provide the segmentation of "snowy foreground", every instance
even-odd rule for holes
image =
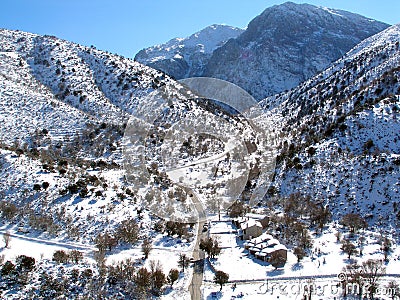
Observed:
[[[346,264],[357,261],[361,262],[370,258],[379,259],[383,258],[382,252],[377,241],[379,234],[367,231],[363,232],[367,238],[362,257],[355,256],[348,260],[347,255],[340,250],[341,245],[336,240],[337,227],[331,224],[322,235],[315,236],[314,245],[311,257],[306,257],[299,263],[292,251],[288,251],[288,259],[284,267],[276,269],[268,263],[255,259],[243,248],[243,241],[236,239],[236,229],[232,224],[229,218],[223,216],[220,222],[217,217],[212,217],[208,234],[219,241],[222,250],[219,256],[206,262],[201,290],[204,299],[230,299],[234,298],[253,299],[301,299],[309,286],[313,288],[313,297],[320,299],[339,299],[343,291],[339,283],[339,279]],[[4,259],[13,261],[18,255],[27,255],[35,258],[39,266],[55,268],[50,263],[54,251],[75,249],[81,251],[84,255],[84,261],[77,267],[83,269],[89,265],[96,265],[93,256],[94,247],[76,243],[65,242],[48,239],[43,236],[34,237],[29,233],[11,232],[11,239],[9,248],[0,248],[0,254]],[[153,248],[147,260],[143,262],[145,267],[149,267],[151,261],[160,261],[165,274],[172,268],[177,268],[179,254],[184,253],[190,256],[193,249],[193,243],[181,243],[160,234],[153,242]],[[377,294],[382,299],[391,299],[392,291],[386,287],[390,281],[398,281],[398,270],[400,266],[400,249],[394,244],[386,266],[386,275],[379,280],[380,289]],[[185,273],[181,273],[179,279],[172,288],[166,288],[161,299],[190,299],[190,294],[188,290],[194,268],[190,267]],[[119,261],[129,258],[140,261],[143,255],[139,246],[134,248],[114,249],[107,257],[107,264],[112,265]],[[221,270],[229,274],[229,282],[223,286],[222,291],[213,281],[215,270]],[[358,286],[349,286],[348,291],[349,295],[356,293]],[[2,234],[7,229],[3,226],[0,230]],[[68,263],[65,268],[69,268]]]
[[[360,262],[372,258],[382,260],[383,256],[379,245],[376,241],[379,235],[366,231],[367,241],[363,251],[364,255],[360,257],[354,257],[349,261],[346,254],[340,250],[341,244],[337,243],[335,235],[336,230],[332,225],[321,235],[315,237],[312,257],[305,257],[299,264],[295,255],[289,250],[288,255],[288,260],[285,266],[276,270],[269,264],[253,258],[243,246],[243,242],[236,239],[235,229],[227,219],[220,222],[215,218],[210,231],[210,235],[217,238],[220,242],[223,249],[220,256],[216,259],[211,261],[211,265],[206,264],[202,293],[205,299],[230,299],[234,298],[253,299],[302,299],[305,290],[309,286],[313,286],[316,299],[339,299],[342,295],[342,289],[338,286],[340,274],[345,266],[354,260]],[[389,261],[386,265],[386,276],[379,280],[380,289],[376,295],[385,299],[390,299],[392,291],[385,286],[392,280],[398,281],[398,272],[400,265],[400,250],[395,244]],[[214,269],[223,271],[229,274],[229,283],[224,286],[221,293],[213,281]],[[353,290],[356,291],[356,286],[352,286]],[[350,289],[348,295],[353,294]]]

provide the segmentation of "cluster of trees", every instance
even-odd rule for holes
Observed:
[[[166,232],[168,236],[177,236],[180,238],[184,237],[187,238],[190,236],[188,229],[188,226],[189,225],[181,222],[170,221],[166,221],[160,220],[154,225],[154,229],[158,232],[162,233]]]
[[[214,258],[220,254],[221,250],[220,246],[219,245],[218,240],[208,237],[209,238],[201,239],[200,241],[199,248],[204,251],[208,254],[210,258]]]
[[[331,220],[332,216],[328,207],[323,205],[321,202],[315,201],[308,195],[303,195],[300,193],[294,193],[285,198],[278,198],[272,201],[274,203],[272,209],[276,209],[276,206],[281,207],[284,216],[277,216],[275,215],[271,217],[269,226],[275,229],[275,232],[285,244],[293,247],[294,254],[295,254],[299,263],[306,255],[313,245],[313,241],[309,231],[310,228],[315,228],[317,232],[321,232],[325,225]]]
[[[348,255],[348,260],[352,256],[358,253],[357,247],[358,244],[359,248],[359,254],[362,255],[363,246],[365,241],[365,237],[361,236],[358,239],[357,246],[353,241],[351,240],[355,240],[355,234],[361,229],[365,229],[369,226],[365,219],[358,214],[354,213],[349,213],[344,215],[340,221],[340,224],[349,230],[349,238],[343,238],[341,241],[341,250]],[[339,230],[336,235],[338,243],[340,240],[341,234]]]
[[[67,252],[63,250],[57,250],[53,253],[53,257],[52,260],[57,263],[62,263],[64,264],[72,262],[73,263],[78,264],[83,258],[83,253],[77,250],[72,250],[68,252]]]
[[[297,257],[298,261],[304,258],[307,254],[308,250],[312,248],[313,244],[312,238],[309,232],[308,226],[303,222],[295,218],[285,215],[283,216],[274,216],[270,218],[270,226],[275,229],[277,235],[286,245],[290,245],[294,248],[294,253]]]
[[[24,285],[28,282],[28,275],[35,267],[35,259],[31,257],[23,255],[18,255],[14,263],[8,260],[1,266],[0,272],[1,276],[7,285],[19,284]]]
[[[244,216],[248,211],[249,213],[249,208],[241,201],[237,200],[239,201],[235,201],[227,210],[228,214],[230,218],[236,218],[242,216]]]
[[[28,216],[28,223],[30,227],[36,230],[41,231],[46,231],[53,235],[55,235],[60,231],[60,227],[55,221],[53,217],[49,214],[45,213],[37,214],[33,211],[29,211],[26,213]]]
[[[126,295],[135,299],[148,299],[154,296],[160,296],[165,288],[166,284],[168,284],[172,287],[175,282],[179,279],[179,271],[176,269],[171,269],[168,274],[165,274],[159,261],[150,261],[149,268],[143,267],[137,268],[134,261],[130,259],[122,261],[115,265],[107,266],[107,270],[104,274],[105,280],[104,284],[110,286],[114,290],[118,290],[122,292]]]
[[[121,243],[134,244],[138,241],[139,237],[139,227],[135,219],[130,218],[121,222],[114,234],[108,232],[100,233],[96,236],[95,241],[96,246],[99,251],[111,251],[119,242]]]
[[[332,215],[328,207],[323,206],[322,204],[312,200],[310,195],[302,195],[299,193],[295,193],[290,195],[284,199],[283,210],[286,216],[297,219],[308,220],[310,227],[316,227],[317,230],[321,230],[331,219]]]
[[[127,259],[111,265],[99,264],[97,268],[89,267],[79,269],[68,264],[65,268],[55,268],[47,262],[45,267],[36,264],[35,258],[21,255],[16,258],[15,262],[9,261],[4,262],[0,260],[0,282],[8,288],[16,287],[23,290],[26,286],[26,295],[31,294],[32,298],[39,296],[47,299],[62,296],[68,296],[74,298],[84,296],[90,299],[100,299],[119,297],[124,294],[126,298],[139,299],[148,299],[154,296],[160,296],[167,284],[171,286],[179,279],[180,273],[177,269],[171,269],[166,275],[159,261],[150,261],[149,268],[141,267],[137,268],[137,262],[131,259]],[[82,253],[76,250],[68,251],[58,250],[53,253],[53,261],[56,263],[77,263],[81,261],[82,257]],[[32,290],[25,285],[27,284],[32,277],[29,273],[34,271],[39,272],[39,280]],[[81,267],[86,266],[83,263]]]
[[[374,299],[374,296],[379,286],[378,282],[381,275],[385,274],[386,269],[382,260],[368,259],[368,260],[361,263],[362,264],[354,263],[347,265],[342,271],[346,274],[346,280],[342,281],[343,289],[345,291],[347,290],[346,285],[350,283],[357,284],[360,298],[364,295],[361,294],[366,290],[370,299]],[[365,285],[366,289],[363,288]]]
[[[19,219],[23,218],[27,219],[29,226],[34,229],[40,231],[46,231],[52,234],[56,234],[60,231],[59,225],[56,224],[54,218],[49,214],[42,212],[39,214],[35,211],[27,207],[21,208],[10,202],[4,201],[0,201],[0,213],[1,217],[9,221],[13,220],[15,221]]]
[[[361,229],[365,229],[368,228],[368,224],[366,220],[356,213],[349,213],[345,215],[341,219],[340,223],[344,226],[348,228],[351,234],[352,235],[356,233]]]
[[[337,242],[341,242],[341,250],[348,255],[348,259],[355,255],[359,254],[361,257],[363,254],[363,249],[366,241],[365,237],[360,230],[368,228],[368,224],[366,220],[358,214],[354,213],[349,213],[344,215],[340,221],[340,224],[349,230],[349,234],[342,239],[341,238],[342,235],[340,231],[336,232]],[[383,259],[386,263],[389,259],[389,255],[392,250],[392,242],[387,236],[381,235],[379,242],[381,246],[381,250],[383,254]]]
[[[150,261],[150,270],[144,267],[140,268],[136,273],[133,279],[137,290],[141,292],[142,295],[147,295],[146,299],[151,295],[157,296],[161,295],[162,290],[166,283],[168,283],[172,286],[175,281],[179,278],[179,271],[175,269],[171,269],[167,277],[164,273],[159,262]]]
[[[90,193],[89,188],[88,190],[88,185],[91,185],[95,187],[106,188],[107,184],[106,183],[102,183],[102,179],[97,177],[96,175],[90,175],[86,174],[73,183],[70,183],[65,189],[61,189],[59,192],[60,195],[64,195],[68,194],[68,193],[72,195],[77,194],[82,198],[83,198],[87,197]],[[99,190],[94,193],[96,196],[100,196],[103,194]],[[99,195],[98,191],[101,193]],[[93,190],[90,191],[94,191],[94,188]]]
[[[0,201],[0,211],[1,217],[7,220],[12,220],[18,213],[18,208],[15,204],[8,202],[4,201]]]

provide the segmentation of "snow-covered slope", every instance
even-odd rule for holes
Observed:
[[[158,45],[141,50],[135,57],[135,60],[149,66],[162,71],[175,78],[180,79],[190,77],[201,76],[204,72],[205,66],[213,51],[217,48],[221,46],[231,38],[235,38],[244,31],[241,29],[225,25],[211,25],[196,33],[186,38],[175,38],[164,44]]]
[[[188,90],[160,72],[129,59],[48,36],[41,36],[17,31],[1,30],[0,35],[0,120],[5,121],[1,129],[1,172],[2,199],[21,207],[28,204],[38,213],[58,211],[62,206],[67,211],[54,222],[64,223],[69,214],[82,229],[87,228],[79,238],[87,240],[93,237],[93,233],[107,226],[114,230],[127,210],[137,209],[143,201],[153,208],[152,214],[172,219],[180,218],[180,212],[194,215],[185,220],[195,220],[198,216],[192,200],[180,201],[183,194],[189,197],[180,187],[180,180],[174,172],[178,163],[185,161],[190,167],[181,167],[186,172],[203,171],[200,185],[193,179],[203,195],[201,201],[206,201],[210,192],[209,176],[204,174],[203,164],[207,165],[207,170],[214,174],[213,181],[221,181],[220,186],[231,175],[236,176],[248,170],[236,156],[230,159],[228,153],[236,138],[241,137],[245,142],[241,149],[255,161],[259,154],[246,149],[247,145],[254,145],[261,152],[264,141],[252,132],[251,125],[244,117],[235,116],[211,102],[195,101]],[[137,126],[129,127],[128,119],[133,114],[147,120],[152,119],[157,125],[148,136],[143,137],[146,147],[145,169],[149,174],[149,181],[133,187],[124,169],[122,155],[124,130],[133,131],[132,140],[138,139]],[[173,125],[182,122],[205,122],[196,130],[189,127],[191,134],[172,131]],[[111,222],[100,212],[106,205],[121,205]],[[214,130],[223,132],[220,138],[203,135],[206,125],[214,124]],[[167,202],[153,196],[153,189],[159,189],[163,195],[181,194],[180,197],[163,197]],[[197,161],[200,166],[194,168],[191,164],[199,158],[205,159],[213,157],[213,163]],[[135,156],[145,145],[136,148],[130,148],[125,152]],[[168,169],[165,162],[165,155],[176,160]],[[90,210],[95,216],[92,223],[85,220]],[[51,204],[51,208],[43,207],[42,199]],[[146,97],[157,90],[159,96]],[[163,141],[170,141],[171,149],[164,145]],[[130,177],[141,177],[139,173],[133,172]],[[43,182],[50,183],[46,188],[41,188]],[[175,151],[168,156],[165,151]],[[221,119],[221,128],[216,126]],[[150,99],[158,99],[154,104]],[[218,163],[214,171],[209,171]],[[245,186],[247,177],[243,176]],[[197,144],[185,147],[193,142]],[[248,181],[257,179],[257,175]]]
[[[51,93],[60,101],[85,113],[97,119],[115,123],[122,122],[127,113],[131,112],[134,106],[135,100],[158,86],[166,78],[163,74],[131,60],[99,50],[82,46],[50,36],[41,36],[18,31],[0,30],[0,52],[20,62],[21,66],[13,64],[2,64],[2,73],[17,73],[24,78],[29,78],[34,84],[25,85],[25,90],[34,90],[40,93],[40,89],[36,90],[34,85],[39,85],[47,88],[45,92]]]
[[[1,167],[0,200],[10,202],[20,208],[28,206],[37,214],[50,214],[52,219],[61,230],[57,235],[68,235],[65,222],[71,212],[76,224],[81,224],[82,234],[80,238],[87,240],[92,239],[94,233],[108,224],[107,215],[99,213],[104,205],[114,203],[118,193],[124,193],[121,140],[124,132],[124,128],[139,99],[161,86],[173,89],[177,84],[160,72],[125,58],[92,48],[86,47],[51,36],[41,36],[24,32],[1,29],[0,34],[0,120],[2,124],[0,128]],[[117,226],[119,218],[126,218],[124,210],[131,211],[134,218],[136,205],[132,203],[124,203],[113,218],[116,222],[111,227]],[[97,178],[91,188],[87,190],[87,184],[81,185],[89,178]],[[96,215],[91,223],[85,220],[88,213]],[[45,188],[33,189],[35,183],[40,187],[43,182],[50,184]],[[80,187],[71,193],[69,187],[81,182]],[[63,207],[64,212],[57,217],[53,214]],[[43,204],[43,199],[52,204],[50,208]],[[18,222],[26,222],[27,218],[21,217]],[[80,207],[79,214],[76,205]]]
[[[277,168],[274,186],[284,196],[299,190],[320,200],[331,207],[335,216],[339,217],[347,212],[359,212],[375,224],[396,224],[400,219],[397,206],[400,202],[399,184],[400,180],[400,126],[399,122],[400,96],[399,82],[400,78],[400,25],[395,25],[365,40],[332,66],[289,92],[267,98],[261,102],[270,112],[285,137],[282,141],[279,167]]]
[[[290,89],[324,69],[362,40],[386,28],[388,25],[352,13],[304,4],[297,4],[288,2],[267,9],[250,22],[245,32],[236,39],[230,41],[215,51],[209,61],[204,75],[229,80],[245,89],[258,99]]]

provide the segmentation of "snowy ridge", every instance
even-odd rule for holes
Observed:
[[[268,8],[250,22],[245,32],[236,39],[230,41],[215,51],[209,61],[205,74],[207,76],[229,80],[245,89],[258,100],[292,88],[323,70],[357,44],[366,38],[388,27],[387,25],[353,13],[322,8],[307,4],[297,4],[289,2]]]
[[[177,79],[196,76],[201,76],[207,62],[213,51],[222,45],[231,38],[235,38],[244,31],[238,28],[225,25],[211,25],[185,38],[175,38],[164,44],[158,45],[141,50],[135,57],[135,60],[159,70],[163,71]]]
[[[69,106],[55,98],[49,89],[38,82],[30,73],[29,67],[17,53],[14,52],[0,53],[0,100],[1,112],[0,119],[2,123],[2,142],[11,143],[17,139],[23,141],[30,137],[37,130],[46,129],[56,135],[63,131],[75,131],[81,128],[85,127],[85,123],[93,118],[83,112]]]
[[[137,100],[159,86],[163,82],[173,82],[161,73],[131,60],[99,50],[82,46],[50,36],[40,36],[28,33],[2,29],[0,33],[1,72],[4,90],[0,91],[5,95],[1,100],[6,102],[13,98],[15,103],[24,97],[28,115],[19,114],[4,114],[3,118],[10,118],[10,122],[5,123],[6,128],[13,120],[21,120],[16,123],[23,124],[30,128],[26,133],[44,129],[49,130],[64,128],[71,132],[83,129],[87,121],[102,123],[123,124],[134,108]],[[33,98],[48,99],[56,113],[60,112],[61,118],[48,118],[38,113],[34,114],[37,107]],[[4,138],[13,140],[17,137],[23,139],[21,132],[6,129]],[[67,127],[74,122],[78,123],[71,128]],[[23,94],[35,96],[23,97]]]
[[[141,51],[136,55],[135,59],[145,64],[165,72],[178,79],[196,76],[212,77],[227,80],[243,88],[258,100],[293,88],[302,82],[322,71],[364,39],[385,29],[389,25],[356,14],[344,11],[304,4],[297,4],[290,2],[268,8],[252,20],[243,32],[227,27],[213,25],[185,39],[174,39],[166,44],[148,48]],[[218,31],[224,28],[235,33],[229,40],[229,34],[225,36],[224,43],[217,47]],[[197,40],[197,35],[199,40],[204,36],[211,41],[212,47],[202,46],[206,44]]]

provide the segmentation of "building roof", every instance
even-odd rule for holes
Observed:
[[[247,220],[247,221],[240,224],[240,228],[243,230],[251,227],[255,227],[254,226],[262,228],[262,226],[260,222],[256,220],[252,219],[251,219]]]
[[[262,220],[267,217],[266,215],[262,214],[251,213],[247,213],[246,216],[246,217],[251,218],[257,220]]]
[[[287,250],[286,246],[282,244],[279,244],[273,247],[275,248],[272,249],[277,250]]]
[[[269,247],[274,245],[278,245],[281,243],[276,239],[272,239],[267,242],[268,246]]]
[[[253,247],[251,247],[247,250],[251,251],[255,251],[258,252],[262,249],[256,246]]]

